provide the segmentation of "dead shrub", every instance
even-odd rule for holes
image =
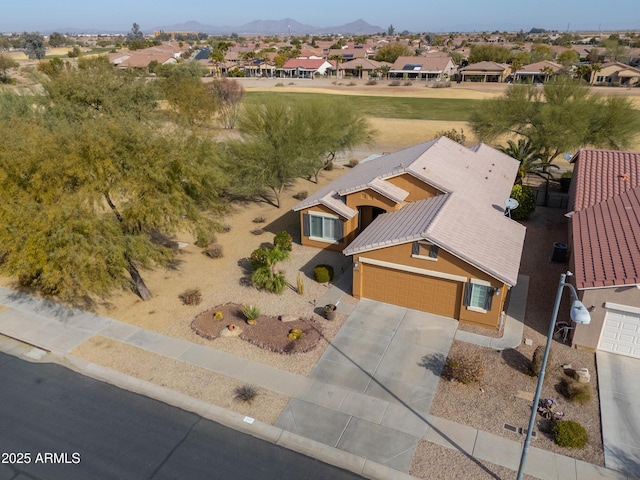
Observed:
[[[589,384],[584,384],[574,380],[563,378],[558,386],[558,390],[562,395],[573,403],[581,405],[588,403],[591,399],[591,390]]]
[[[481,378],[484,372],[484,365],[482,359],[476,356],[455,355],[447,358],[442,373],[443,378],[461,383],[466,385],[471,383],[478,382]]]
[[[205,250],[205,254],[211,258],[215,258],[214,259],[223,257],[223,246],[219,244],[216,243],[211,245]]]
[[[357,159],[350,159],[348,163],[348,166],[352,168],[358,165],[359,164],[359,160]]]
[[[202,294],[200,288],[190,289],[186,290],[179,295],[180,299],[184,305],[199,305],[202,300]]]
[[[306,199],[308,196],[308,192],[306,191],[300,191],[293,195],[293,198],[301,201],[302,200]]]

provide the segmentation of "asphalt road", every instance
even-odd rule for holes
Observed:
[[[63,480],[86,479],[235,479],[267,480],[272,479],[358,479],[362,477],[283,448],[227,428],[197,415],[83,376],[58,365],[30,363],[0,352],[0,479],[59,479]]]

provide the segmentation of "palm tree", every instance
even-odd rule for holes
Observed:
[[[252,282],[256,287],[265,289],[270,292],[281,294],[287,285],[287,282],[283,272],[278,269],[278,262],[285,261],[288,257],[288,251],[274,248],[264,252],[263,263],[255,268],[251,278]]]
[[[544,161],[541,157],[539,149],[533,146],[530,140],[520,138],[517,143],[512,140],[508,141],[506,146],[503,145],[496,147],[502,152],[521,162],[518,168],[518,170],[515,184],[522,184],[524,178],[530,175],[538,176],[549,181],[550,172],[548,172],[548,168],[557,168],[557,166],[548,161]]]

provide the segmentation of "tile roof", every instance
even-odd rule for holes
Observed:
[[[407,66],[412,65],[420,66],[420,70],[412,70],[415,71],[432,71],[439,72],[445,70],[452,61],[450,57],[446,56],[440,56],[418,57],[412,56],[414,57],[399,57],[393,64],[392,70],[397,71],[413,71],[411,70],[406,70]]]
[[[282,69],[295,69],[299,68],[308,69],[319,69],[327,61],[323,59],[305,59],[293,58],[295,59],[290,59],[283,65]]]
[[[459,69],[459,71],[465,72],[474,71],[499,72],[503,72],[511,67],[507,64],[503,64],[495,62],[489,61],[483,61],[481,62],[467,65],[467,66]]]
[[[399,210],[381,215],[358,236],[343,252],[347,255],[412,241],[418,238],[426,238],[485,272],[510,285],[516,285],[525,228],[504,216],[503,200],[509,197],[518,166],[517,161],[485,145],[481,144],[469,149],[445,137],[437,139],[362,163],[294,207],[297,211],[318,204],[328,195],[342,195],[367,188],[392,186],[385,179],[404,173],[412,175],[435,187],[445,194],[428,199],[410,203]]]
[[[542,71],[545,67],[549,67],[551,69],[555,72],[559,71],[563,66],[553,61],[544,60],[542,61],[526,65],[518,69],[516,73],[538,73]]]
[[[587,208],[605,200],[616,196],[630,189],[640,185],[640,152],[635,152],[592,149],[581,149],[571,160],[575,165],[570,191],[569,211],[577,211]]]
[[[575,213],[572,218],[572,226],[574,242],[574,254],[576,287],[580,289],[640,284],[640,186],[628,190],[620,194]]]
[[[640,213],[640,153],[608,150],[582,149],[571,159],[575,166],[570,191],[570,202],[569,207],[572,212],[572,227],[576,285],[578,289],[640,284],[640,279],[640,221],[638,217]]]

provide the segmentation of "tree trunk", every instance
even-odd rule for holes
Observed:
[[[137,294],[142,300],[146,301],[151,300],[152,296],[149,290],[141,276],[131,260],[127,255],[126,257],[128,264],[128,270],[132,279],[133,285]]]

